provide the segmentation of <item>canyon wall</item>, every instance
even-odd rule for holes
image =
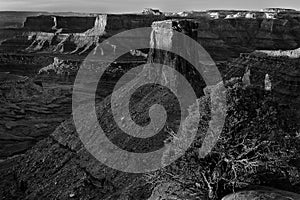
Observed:
[[[12,30],[8,31],[11,38],[7,36],[0,46],[0,52],[5,52],[9,51],[16,52],[22,51],[23,52],[37,52],[60,53],[82,54],[87,53],[94,49],[103,39],[111,36],[122,31],[142,27],[150,27],[153,21],[158,21],[164,19],[163,16],[133,15],[134,14],[122,15],[110,15],[102,14],[104,15],[84,16],[54,16],[44,15],[27,18],[21,31]],[[0,34],[4,34],[4,30],[0,32]]]
[[[257,49],[270,50],[276,50],[280,49],[285,50],[298,48],[300,44],[300,39],[299,35],[300,27],[300,21],[296,19],[253,19],[243,18],[221,19],[215,19],[215,20],[203,18],[201,19],[192,19],[194,20],[179,19],[173,20],[173,23],[179,24],[179,26],[190,26],[189,32],[190,31],[197,35],[197,40],[212,56],[215,60],[226,60],[226,58],[234,57],[238,57],[240,53],[252,52]]]
[[[285,13],[276,18],[259,18],[246,16],[236,16],[224,18],[214,18],[201,15],[201,16],[186,17],[159,15],[161,16],[149,15],[139,15],[135,14],[117,15],[110,14],[83,16],[62,16],[46,15],[27,17],[23,29],[7,30],[0,30],[0,36],[4,38],[1,43],[0,48],[0,52],[14,51],[31,52],[49,52],[79,54],[88,53],[100,43],[103,39],[125,30],[142,27],[149,27],[155,21],[162,21],[167,20],[166,23],[170,20],[179,26],[190,27],[185,31],[192,32],[197,35],[195,39],[217,60],[224,60],[234,57],[238,57],[240,53],[244,53],[251,52],[255,50],[292,50],[300,47],[300,20],[299,16],[294,14]],[[207,15],[214,13],[210,12],[205,14]]]
[[[64,32],[69,33],[75,33],[82,32],[86,31],[94,26],[96,19],[96,17],[90,16],[58,16],[44,15],[40,15],[42,16],[27,17],[27,18],[24,24],[24,29],[26,29],[30,31],[51,32],[58,29],[62,28]]]

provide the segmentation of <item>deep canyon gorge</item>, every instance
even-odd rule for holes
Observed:
[[[113,200],[118,199],[155,200],[234,199],[231,194],[236,191],[240,199],[252,199],[272,194],[275,199],[300,199],[300,66],[300,11],[283,10],[245,11],[216,10],[201,12],[126,14],[29,13],[0,12],[0,48],[0,199],[98,199]],[[109,168],[97,160],[85,149],[78,136],[72,118],[72,89],[79,68],[83,67],[92,72],[106,65],[109,61],[85,60],[88,55],[98,55],[113,52],[120,48],[117,44],[106,42],[108,38],[124,31],[151,26],[152,33],[141,37],[152,45],[152,49],[135,49],[120,57],[108,67],[98,86],[96,93],[96,108],[99,122],[107,125],[112,140],[117,140],[121,133],[115,124],[111,124],[110,95],[117,81],[129,70],[139,65],[154,62],[162,63],[171,67],[184,74],[196,91],[200,104],[201,119],[197,137],[190,150],[180,159],[164,169],[146,174],[132,174],[122,172]],[[199,158],[196,151],[203,140],[202,132],[206,129],[209,123],[209,93],[204,80],[195,73],[188,62],[176,55],[154,49],[159,45],[165,45],[175,50],[177,41],[167,33],[153,34],[159,28],[181,32],[195,40],[208,52],[220,72],[227,91],[228,111],[222,136],[213,151],[206,158]],[[166,104],[172,115],[176,116],[176,102],[168,92],[159,88],[145,88],[141,93],[141,98],[132,109],[133,117],[143,123],[148,120],[141,102]],[[122,145],[133,148],[131,145],[141,145],[125,139]],[[271,90],[266,89],[266,77],[270,77]],[[176,123],[168,123],[166,129],[176,128]],[[187,43],[185,51],[189,53],[189,47]],[[167,71],[162,70],[159,79]],[[132,81],[129,77],[124,83]]]

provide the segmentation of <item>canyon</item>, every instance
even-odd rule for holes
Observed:
[[[224,168],[232,163],[220,159],[220,167],[215,162],[217,152],[200,161],[211,165],[206,175],[198,174],[196,186],[188,186],[191,190],[198,187],[196,197],[187,189],[180,188],[174,180],[166,183],[152,184],[148,177],[158,178],[156,173],[144,175],[124,173],[107,167],[96,160],[83,146],[78,136],[71,116],[72,110],[72,87],[79,67],[85,67],[90,70],[99,70],[107,61],[95,62],[91,60],[84,62],[88,55],[99,55],[114,51],[120,47],[112,43],[107,43],[105,50],[99,47],[102,42],[114,35],[130,29],[146,27],[163,27],[169,30],[182,32],[201,44],[215,62],[232,97],[228,102],[232,107],[228,115],[228,121],[223,133],[227,137],[241,133],[247,133],[248,128],[255,134],[265,133],[260,142],[264,142],[266,136],[271,142],[267,144],[272,148],[278,147],[277,136],[284,133],[284,140],[288,153],[281,153],[286,160],[278,161],[287,173],[281,175],[281,168],[272,168],[271,155],[266,165],[270,164],[271,168],[263,169],[260,174],[252,178],[244,177],[247,185],[232,185],[239,189],[245,189],[252,184],[266,185],[290,192],[294,195],[287,195],[296,199],[300,189],[299,148],[293,146],[300,144],[299,139],[300,117],[300,72],[299,68],[300,28],[300,13],[294,10],[270,9],[261,11],[224,11],[216,10],[200,12],[128,14],[105,14],[47,13],[27,14],[21,19],[13,20],[7,25],[1,25],[0,32],[0,146],[0,196],[9,199],[91,199],[95,198],[106,199],[140,199],[159,200],[171,190],[177,199],[219,199],[232,192],[231,183],[226,182]],[[122,55],[108,68],[100,85],[97,89],[96,106],[100,123],[111,124],[110,96],[117,80],[130,69],[139,65],[155,61],[169,65],[177,70],[186,74],[201,101],[206,102],[205,83],[202,78],[196,77],[194,71],[189,68],[189,63],[175,55],[150,49],[142,49]],[[176,103],[168,92],[158,89],[145,88],[141,93],[145,96],[149,93],[152,98],[140,100],[150,103],[157,101],[165,105],[175,117]],[[153,45],[164,44],[176,49],[176,42],[172,38],[143,35],[144,39]],[[134,117],[142,123],[145,118],[140,116],[145,110],[138,101],[133,109]],[[190,158],[181,165],[192,164],[194,158],[187,155],[171,167],[172,171],[162,171],[169,175],[186,158]],[[250,73],[250,87],[239,86],[240,80],[248,69]],[[272,87],[271,93],[263,90],[266,73],[270,76]],[[120,132],[116,127],[108,125],[112,139],[118,138]],[[232,137],[228,143],[236,145],[236,151],[242,150]],[[134,148],[131,140],[125,140],[122,145]],[[261,119],[273,129],[261,127]],[[232,120],[239,115],[244,116],[244,121]],[[279,174],[277,178],[270,175],[272,170]],[[265,183],[263,174],[268,174],[269,178]],[[260,153],[268,150],[259,146]],[[256,143],[250,136],[246,140]],[[220,176],[220,183],[213,179]],[[243,108],[239,110],[235,108],[236,104]],[[187,173],[180,176],[191,177]],[[207,116],[203,116],[203,125]],[[248,151],[249,159],[253,155]],[[174,124],[170,123],[169,127],[173,128]],[[188,43],[185,51],[189,51]],[[223,140],[220,144],[226,146]],[[262,156],[261,160],[268,160]],[[223,199],[230,199],[229,195]]]
[[[223,60],[229,57],[237,57],[241,52],[248,53],[256,49],[267,50],[286,50],[299,48],[299,40],[298,36],[300,31],[299,18],[296,16],[291,16],[287,14],[274,19],[264,18],[248,18],[244,17],[224,18],[215,19],[208,16],[193,17],[189,17],[157,15],[133,15],[135,14],[119,15],[102,14],[94,16],[61,16],[45,15],[30,17],[26,18],[23,28],[19,29],[1,29],[0,34],[4,40],[1,45],[1,51],[11,51],[50,53],[81,54],[90,51],[96,47],[98,43],[111,36],[119,32],[135,28],[148,27],[155,21],[172,20],[174,24],[179,20],[179,26],[190,26],[190,29],[197,34],[197,40],[212,56],[216,60]],[[227,54],[223,55],[225,51]]]

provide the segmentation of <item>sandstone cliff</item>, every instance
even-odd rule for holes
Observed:
[[[104,15],[100,15],[79,17],[73,16],[53,16],[45,15],[34,17],[28,17],[24,23],[24,27],[19,34],[14,30],[10,31],[13,36],[12,38],[6,37],[5,41],[2,41],[2,44],[0,48],[4,52],[8,50],[13,51],[33,52],[70,53],[80,54],[92,51],[103,39],[125,30],[143,27],[147,27],[151,26],[152,22],[163,19],[163,16],[133,15],[130,14],[126,15]]]
[[[262,18],[250,18],[246,16],[227,18],[221,18],[215,19],[203,16],[190,17],[143,15],[103,15],[81,16],[56,16],[45,15],[32,17],[28,17],[25,22],[23,30],[17,32],[11,30],[14,34],[13,38],[9,39],[9,31],[5,30],[0,31],[3,34],[7,33],[5,39],[0,47],[2,51],[6,50],[13,51],[20,50],[30,52],[47,52],[70,53],[80,54],[90,52],[105,38],[125,30],[142,27],[149,27],[153,21],[158,21],[166,19],[172,19],[172,23],[190,27],[187,31],[197,34],[197,39],[212,56],[214,59],[223,60],[229,57],[238,57],[239,53],[246,52],[251,52],[258,49],[265,50],[290,50],[299,48],[300,44],[299,34],[300,32],[300,24],[299,17],[286,13],[274,19]]]
[[[189,26],[191,31],[197,34],[197,40],[212,56],[214,58],[218,60],[223,60],[229,57],[238,57],[241,52],[251,52],[257,49],[269,50],[290,49],[294,49],[299,47],[299,40],[300,22],[295,19],[258,19],[236,18],[231,19],[218,19],[214,20],[208,19],[184,20],[173,20],[173,23],[176,23],[182,26]]]

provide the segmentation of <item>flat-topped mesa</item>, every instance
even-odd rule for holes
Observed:
[[[210,54],[215,60],[225,60],[234,57],[238,57],[240,53],[246,53],[261,49],[266,50],[291,50],[300,47],[300,40],[299,36],[300,30],[300,24],[299,20],[277,19],[260,19],[262,20],[243,18],[221,19],[212,19],[203,18],[199,19],[174,19],[174,21],[182,26],[186,26],[186,32],[193,31],[194,37]],[[187,24],[193,24],[193,26],[189,25]]]
[[[15,51],[36,52],[40,52],[73,53],[78,54],[87,53],[99,45],[100,37],[107,38],[122,31],[143,27],[150,27],[153,21],[163,20],[165,16],[128,14],[120,15],[100,14],[99,15],[83,16],[47,16],[43,15],[34,17],[28,17],[24,24],[23,33],[9,40],[5,41],[2,45],[2,49],[15,49]]]
[[[296,11],[275,13],[274,12],[217,10],[212,10],[208,11],[202,11],[184,12],[180,14],[145,15],[141,14],[96,14],[84,16],[74,16],[44,15],[33,17],[28,17],[24,24],[24,28],[17,33],[12,34],[11,39],[4,40],[0,46],[2,52],[10,52],[23,51],[27,52],[70,53],[78,54],[87,53],[93,50],[102,40],[120,32],[131,29],[143,27],[150,27],[153,22],[170,19],[182,23],[180,24],[189,23],[197,24],[195,32],[197,40],[210,54],[216,60],[226,60],[233,57],[238,57],[240,53],[248,53],[257,50],[292,50],[300,47],[300,14]],[[1,34],[8,38],[7,33],[0,31]],[[189,31],[187,26],[185,31]]]
[[[275,12],[276,11],[260,11],[240,10],[209,10],[205,11],[185,11],[176,13],[168,12],[164,13],[164,15],[168,17],[187,18],[199,18],[220,19],[226,19],[237,18],[266,19],[275,19],[289,16],[290,17],[298,17],[300,16],[300,12],[298,11],[283,11],[283,10]]]
[[[59,29],[62,29],[62,33],[79,33],[84,32],[94,27],[96,23],[101,17],[105,17],[105,15],[93,16],[56,16],[46,15],[43,15],[39,16],[27,17],[25,22],[24,23],[24,29],[27,30],[31,31],[50,32],[54,32]]]
[[[163,16],[148,15],[128,14],[117,15],[113,14],[98,14],[100,15],[82,16],[64,16],[44,15],[29,17],[27,17],[24,23],[24,29],[29,31],[52,32],[61,29],[61,33],[83,33],[91,29],[103,29],[107,25],[107,30],[126,29],[135,28],[147,26],[149,27],[153,21],[165,19]]]

